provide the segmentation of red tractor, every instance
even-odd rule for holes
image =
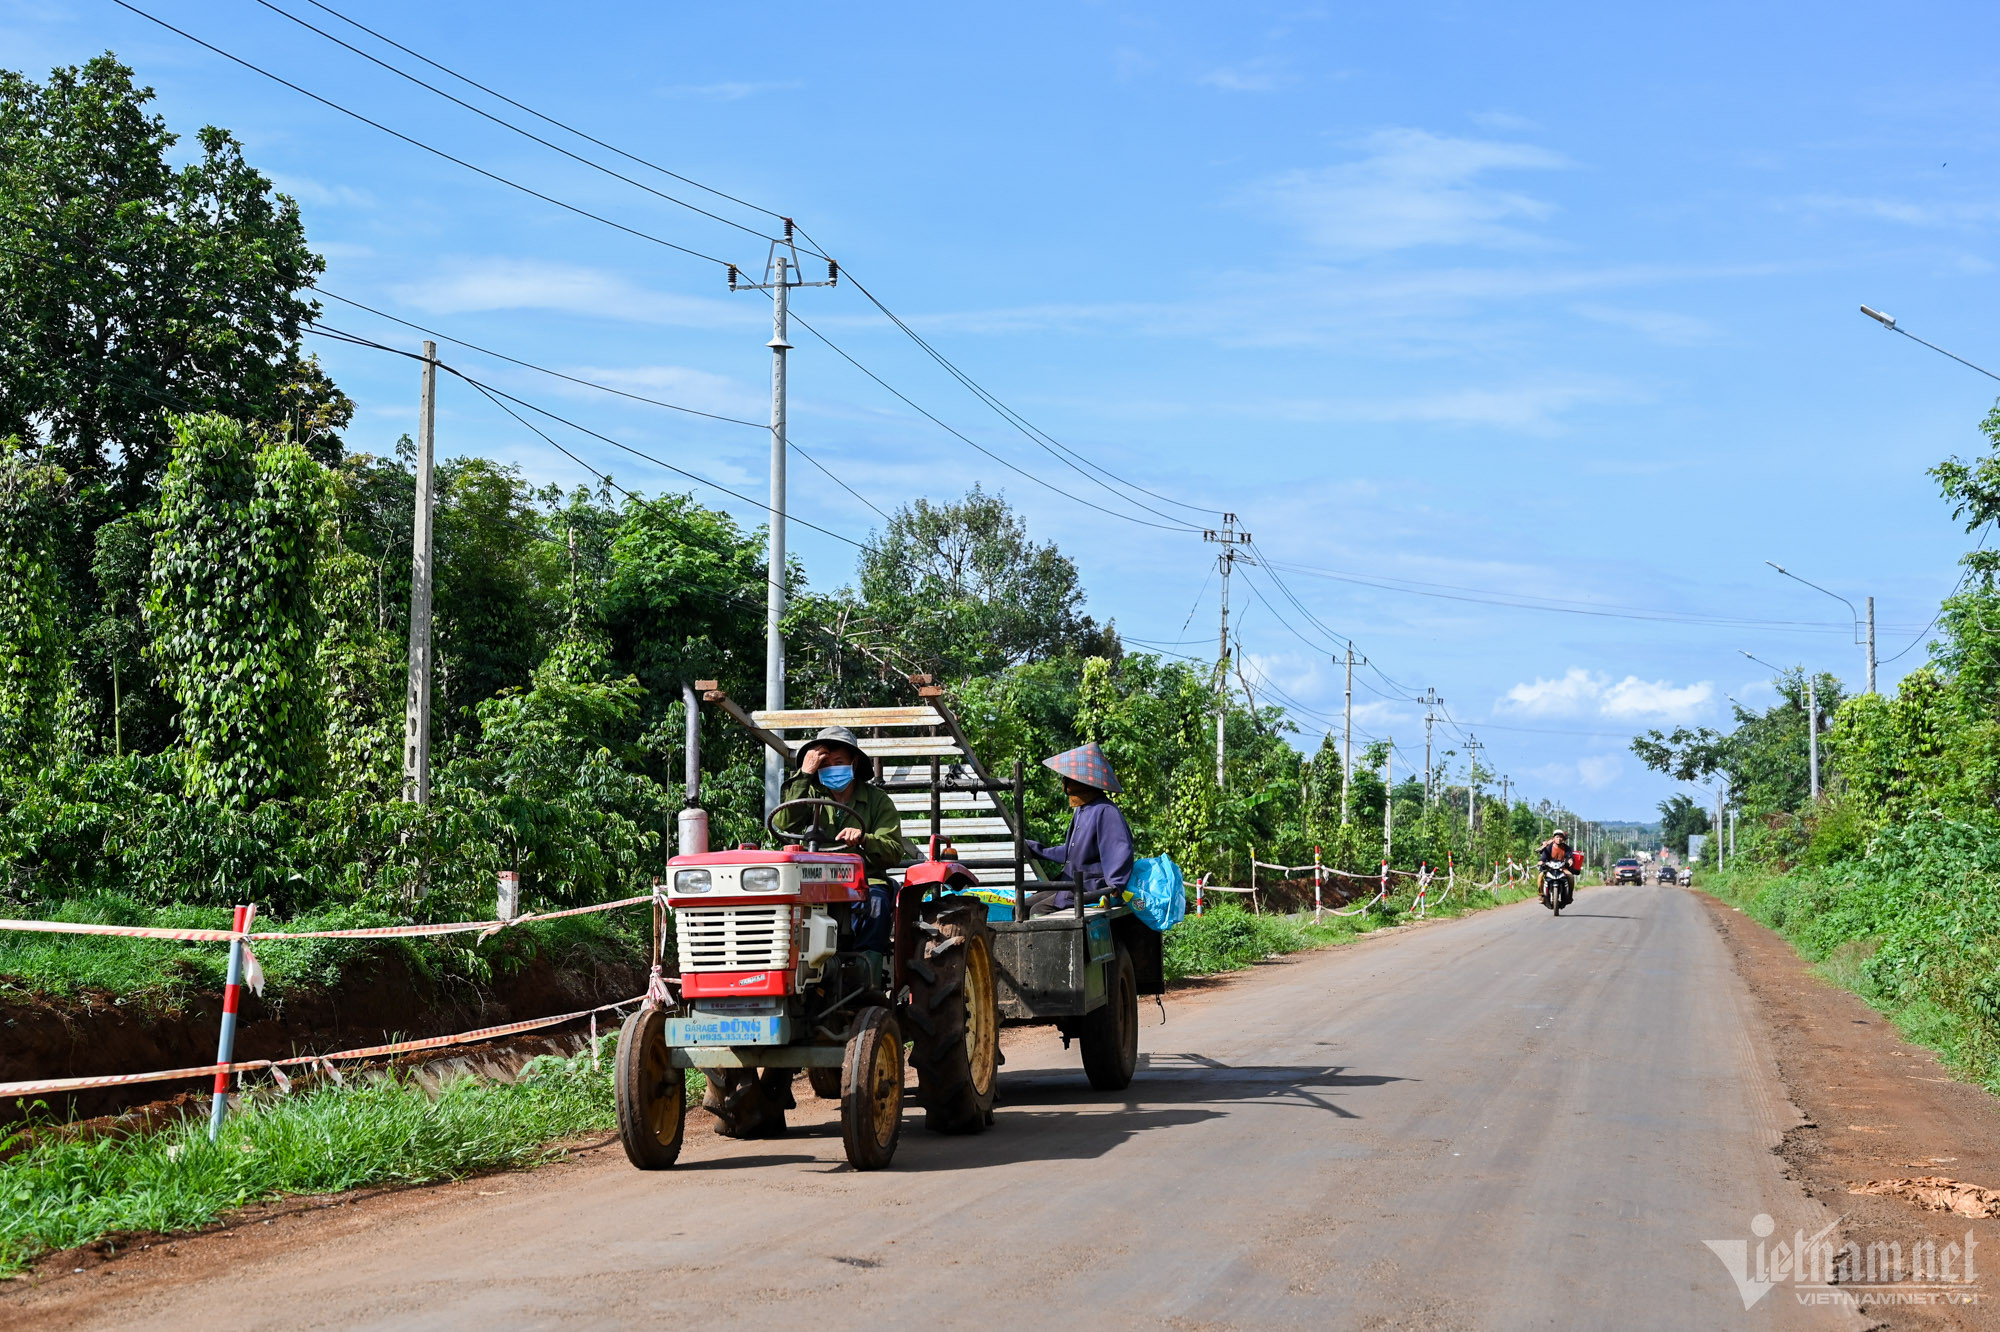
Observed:
[[[839,1101],[845,1155],[857,1170],[888,1166],[898,1145],[905,1083],[904,1042],[909,1040],[927,1127],[946,1133],[978,1133],[991,1122],[997,1080],[999,1011],[987,904],[956,892],[977,882],[964,865],[933,856],[908,868],[896,902],[892,949],[886,957],[854,949],[856,914],[868,901],[861,857],[830,848],[846,806],[826,799],[781,804],[765,822],[779,850],[750,847],[678,856],[669,863],[663,906],[671,913],[679,974],[678,1003],[650,1002],[624,1024],[619,1037],[615,1076],[619,1129],[628,1159],[643,1170],[671,1167],[682,1147],[687,1103],[685,1069],[701,1068],[708,1079],[704,1102],[726,1136],[766,1137],[781,1125],[796,1070],[805,1069],[815,1093]],[[832,826],[791,844],[771,826],[781,808],[826,806]]]

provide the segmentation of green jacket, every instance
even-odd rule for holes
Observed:
[[[858,779],[851,789],[851,806],[865,833],[858,849],[870,878],[883,879],[887,871],[916,858],[916,850],[902,835],[901,816],[889,795],[876,786]],[[821,828],[837,830],[851,825],[847,819],[829,810],[811,807],[783,811],[774,822],[781,832],[802,834],[817,821]],[[835,796],[812,775],[794,771],[784,783],[781,794],[783,800],[817,797],[831,799]]]

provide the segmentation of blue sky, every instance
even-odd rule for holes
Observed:
[[[1844,609],[1764,567],[1771,558],[1855,600],[1877,597],[1885,686],[1922,660],[1918,641],[1966,546],[1923,469],[1972,450],[1997,385],[1863,319],[1863,301],[1976,362],[2000,358],[1976,311],[1989,305],[1997,253],[1995,10],[1982,4],[1680,6],[1424,3],[1324,6],[880,5],[779,10],[619,3],[567,6],[329,0],[344,13],[523,102],[740,199],[790,215],[910,324],[1029,421],[1112,472],[1182,502],[1235,511],[1274,568],[1238,573],[1234,602],[1259,697],[1296,699],[1309,746],[1341,708],[1336,635],[1382,670],[1358,672],[1357,725],[1421,762],[1423,710],[1393,696],[1433,686],[1518,790],[1602,817],[1646,817],[1673,786],[1640,768],[1625,745],[1635,728],[1722,720],[1729,698],[1769,702],[1768,674],[1738,652],[1861,678]],[[728,290],[717,267],[508,191],[230,64],[104,0],[0,4],[4,64],[36,74],[110,48],[136,69],[175,129],[223,124],[304,208],[331,290],[506,353],[710,411],[757,420],[768,410],[768,302]],[[1194,534],[1110,518],[971,450],[797,330],[791,364],[793,440],[879,502],[997,487],[1082,566],[1093,611],[1134,639],[1214,655],[1214,550]],[[174,25],[470,162],[672,242],[762,271],[767,243],[564,160],[367,64],[249,0],[138,0]],[[910,399],[1036,478],[1141,519],[1163,521],[1095,486],[981,405],[844,284],[797,294],[795,310]],[[445,359],[598,431],[748,493],[763,493],[768,436],[613,399],[447,346]],[[322,358],[360,406],[350,446],[381,452],[415,420],[416,377],[407,361],[328,344]],[[573,465],[462,386],[446,382],[439,448],[516,460],[536,481],[580,481]],[[855,539],[881,519],[795,460],[793,512]],[[594,439],[556,432],[589,462],[643,493],[686,484]],[[815,586],[849,578],[853,547],[794,529]],[[330,322],[412,348],[416,334],[327,302]],[[757,229],[769,218],[629,166],[631,173]],[[302,0],[292,11],[369,44]],[[754,525],[758,509],[696,489]],[[1148,499],[1178,522],[1215,520]]]

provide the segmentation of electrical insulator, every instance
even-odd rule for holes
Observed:
[[[736,289],[738,276],[737,272],[737,268],[733,263],[728,265],[728,286],[732,291]]]
[[[792,219],[788,217],[783,219],[785,240],[789,242],[793,240],[794,224]]]
[[[829,285],[837,283],[838,277],[838,268],[836,260],[828,259],[828,277]]]

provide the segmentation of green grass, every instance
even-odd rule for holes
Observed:
[[[1409,919],[1410,895],[1407,891],[1354,916],[1324,916],[1322,924],[1314,925],[1308,912],[1292,915],[1257,915],[1234,902],[1226,899],[1200,917],[1189,915],[1165,935],[1165,968],[1168,981],[1241,969],[1273,956],[1336,945],[1380,928]],[[1502,886],[1495,892],[1458,890],[1440,906],[1433,904],[1427,913],[1431,918],[1452,917],[1533,896],[1531,892]]]
[[[191,1119],[157,1132],[83,1142],[48,1137],[0,1164],[0,1275],[16,1272],[38,1255],[128,1233],[185,1231],[207,1225],[229,1210],[255,1202],[379,1185],[408,1185],[458,1178],[493,1169],[533,1167],[561,1154],[561,1141],[615,1127],[610,1051],[613,1037],[605,1036],[602,1066],[594,1069],[588,1054],[534,1059],[513,1084],[459,1078],[433,1098],[408,1080],[389,1078],[252,1101],[226,1121],[218,1143],[208,1143],[206,1120]]]

